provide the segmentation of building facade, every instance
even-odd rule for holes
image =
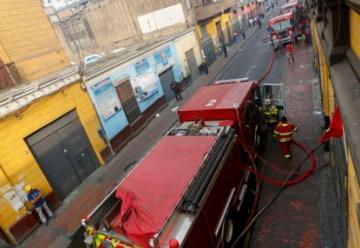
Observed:
[[[115,56],[96,63],[85,72],[85,83],[90,96],[98,114],[101,124],[103,137],[107,142],[107,146],[103,153],[105,158],[122,147],[138,130],[146,124],[163,105],[172,100],[175,96],[170,86],[173,81],[183,86],[184,78],[190,78],[195,79],[199,74],[199,65],[202,63],[200,51],[193,28],[178,34],[170,36],[164,39],[156,40],[149,43],[140,43],[131,47]]]
[[[340,109],[343,121],[345,134],[343,139],[333,140],[330,145],[331,151],[332,174],[337,195],[338,221],[341,232],[339,236],[343,247],[360,247],[360,159],[360,150],[358,146],[360,139],[360,129],[358,123],[360,116],[359,90],[360,80],[360,4],[356,1],[325,1],[315,0],[307,2],[312,18],[312,31],[314,50],[314,67],[319,73],[322,91],[323,111],[327,125],[337,105]]]
[[[119,0],[115,1],[103,0],[88,0],[85,5],[82,1],[67,5],[67,7],[56,11],[47,9],[54,26],[59,26],[69,45],[73,54],[83,59],[87,55],[95,53],[111,53],[112,50],[127,47],[139,42],[150,40],[187,30],[189,19],[185,5],[179,0],[153,1],[149,2],[144,0],[132,1]]]
[[[72,66],[53,29],[50,22],[43,9],[40,1],[33,0],[15,1],[9,1],[0,2],[0,57],[4,64],[0,72],[1,83],[0,96],[0,238],[8,242],[17,243],[27,236],[38,224],[37,216],[31,205],[27,201],[23,187],[29,184],[39,189],[47,200],[51,208],[55,208],[93,171],[103,163],[100,151],[106,146],[98,132],[100,125],[98,118],[90,99],[82,83],[77,66]],[[7,80],[14,78],[16,72],[21,80],[15,80],[9,84]]]
[[[192,0],[191,4],[196,22],[196,30],[198,38],[203,54],[206,58],[209,65],[213,63],[216,59],[216,53],[221,53],[221,47],[223,43],[228,44],[226,45],[232,44],[233,40],[234,32],[234,21],[232,9],[234,6],[234,1],[229,0],[221,1],[206,1]]]

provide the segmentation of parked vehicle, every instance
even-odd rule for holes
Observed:
[[[254,200],[255,176],[245,169],[252,165],[240,143],[245,142],[254,148],[258,139],[257,129],[260,122],[258,107],[261,102],[260,91],[256,83],[247,79],[216,81],[213,85],[201,87],[178,111],[179,123],[173,127],[145,156],[133,169],[81,222],[85,228],[85,243],[90,247],[229,247],[244,227],[250,216],[250,211],[257,204]]]
[[[97,54],[89,54],[91,55],[87,55],[84,59],[84,65],[87,65],[92,64],[99,60],[99,59],[103,58],[103,55]]]
[[[286,4],[285,4],[281,6],[281,14],[283,14],[294,11],[295,10],[297,9],[295,8],[302,8],[302,4],[296,0],[295,1],[291,1]]]
[[[292,42],[291,33],[292,32],[296,32],[294,16],[294,12],[288,12],[288,13],[280,15],[270,19],[268,22],[268,30],[270,34],[270,39],[274,45],[276,47],[283,46],[288,43]]]

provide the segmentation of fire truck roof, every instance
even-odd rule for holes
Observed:
[[[301,4],[297,1],[293,1],[291,2],[290,2],[286,4],[281,6],[281,9],[294,8],[298,5]]]
[[[286,13],[282,15],[280,15],[270,19],[268,22],[269,25],[271,25],[284,20],[288,20],[292,18],[293,17],[293,13],[291,12],[287,12],[289,13]]]
[[[232,82],[227,83],[211,84],[213,85],[205,86],[201,87],[179,110],[178,112],[192,110],[190,111],[197,110],[222,109],[234,109],[234,103],[241,105],[246,99],[249,92],[255,85],[255,81],[247,81],[249,82],[231,83]]]
[[[211,150],[217,140],[217,136],[165,136],[160,141],[124,179],[120,184],[117,190],[117,195],[126,193],[131,195],[130,199],[122,199],[124,207],[131,206],[131,211],[138,213],[126,217],[126,230],[128,234],[137,233],[138,242],[147,244],[149,237],[159,231],[164,225],[181,200],[189,185],[197,174],[207,155]],[[115,218],[122,219],[123,215]],[[123,209],[120,211],[127,211]]]

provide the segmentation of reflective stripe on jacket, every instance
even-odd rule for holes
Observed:
[[[278,122],[278,116],[279,112],[277,108],[275,107],[277,106],[272,105],[269,107],[265,108],[263,113],[265,117],[265,122],[268,123],[273,123]]]
[[[297,129],[297,127],[295,125],[287,123],[280,123],[275,127],[274,132],[275,136],[276,135],[280,142],[287,142],[292,140],[292,136],[293,134]]]

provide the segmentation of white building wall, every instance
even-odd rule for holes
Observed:
[[[138,16],[138,20],[141,31],[144,34],[159,30],[168,27],[181,23],[185,23],[185,18],[184,13],[182,7],[181,3],[177,4],[148,13],[144,15]]]

